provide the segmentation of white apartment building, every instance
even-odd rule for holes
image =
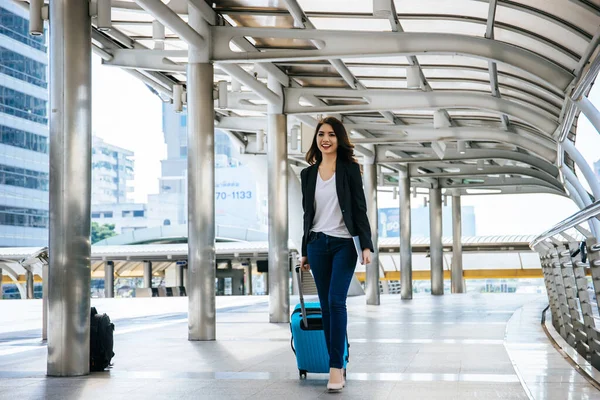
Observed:
[[[102,139],[93,135],[92,164],[92,204],[113,204],[126,203],[130,200],[128,194],[133,192],[134,188],[128,184],[133,180],[134,174],[134,169],[133,152],[107,143]]]
[[[114,203],[112,204],[96,204],[92,205],[92,212],[91,217],[93,222],[100,224],[115,224],[115,233],[119,234],[128,233],[135,230],[148,228],[147,209],[146,204],[138,203]]]
[[[0,247],[45,246],[48,242],[49,209],[48,100],[48,75],[47,34],[42,36],[29,36],[28,13],[10,0],[0,0]]]

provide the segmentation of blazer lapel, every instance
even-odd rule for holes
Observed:
[[[309,210],[315,211],[314,205],[315,197],[316,186],[318,170],[318,164],[316,164],[311,168],[310,168],[308,172],[307,191],[308,191],[307,195],[307,199],[309,200],[308,204]]]
[[[344,191],[344,183],[346,168],[345,163],[338,158],[336,161],[336,191],[338,199],[338,203],[340,204],[341,209],[343,209],[342,203]]]

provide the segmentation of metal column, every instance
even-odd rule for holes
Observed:
[[[42,268],[42,308],[43,306],[42,314],[42,340],[47,341],[48,337],[48,290],[49,268],[48,263],[44,261]],[[0,292],[0,300],[2,297],[1,290]]]
[[[441,189],[437,187],[429,189],[430,223],[430,254],[431,276],[431,294],[436,295],[444,295],[443,255],[442,238],[442,206]]]
[[[411,236],[411,206],[409,169],[407,165],[406,169],[401,169],[399,173],[399,198],[400,220],[400,253],[401,275],[401,299],[412,299],[413,292],[412,287],[412,259]]]
[[[213,66],[210,62],[210,29],[197,9],[193,5],[188,5],[189,25],[204,37],[207,47],[202,48],[189,44],[187,76],[188,162],[188,271],[186,291],[188,295],[188,340],[216,340],[215,280],[216,276],[215,243],[215,193],[214,136]]]
[[[289,232],[288,209],[288,172],[287,149],[287,117],[283,113],[283,100],[280,104],[268,104],[268,111],[267,154],[268,176],[268,227],[269,255],[268,259],[269,311],[270,323],[289,323],[289,255],[288,242]],[[268,80],[268,88],[277,94],[283,99],[283,92],[281,84],[270,74]]]
[[[372,259],[370,264],[366,266],[366,299],[368,305],[380,305],[380,296],[379,281],[380,277],[378,255],[378,230],[377,193],[377,167],[374,159],[366,159],[364,166],[364,189],[367,206],[367,213],[371,228],[373,245],[375,251],[372,255]]]
[[[32,271],[28,270],[26,272],[26,287],[27,299],[34,299],[34,275]]]
[[[150,261],[144,261],[143,264],[143,287],[146,288],[152,288],[152,262]]]
[[[105,289],[105,298],[114,298],[114,285],[115,281],[114,276],[114,261],[105,261],[105,275],[104,279]]]
[[[176,273],[175,286],[179,287],[184,286],[185,286],[185,265],[181,264],[177,264],[179,265],[176,265]]]
[[[460,195],[452,195],[452,213],[453,235],[453,246],[451,272],[451,293],[464,293],[465,291],[464,285],[462,255],[462,244],[461,240],[462,234],[461,219],[461,199]]]
[[[50,86],[49,122],[50,138],[49,208],[50,212],[49,245],[50,260],[48,289],[48,300],[49,306],[47,374],[51,376],[76,376],[89,374],[90,303],[91,277],[90,265],[91,247],[90,243],[91,159],[91,26],[89,2],[77,0],[54,0],[49,5],[50,25],[49,56]]]
[[[4,299],[3,298],[3,272],[1,267],[0,269],[0,300]]]
[[[247,284],[246,293],[247,295],[251,295],[253,294],[252,281],[252,264],[249,262],[247,266],[245,267],[246,271],[246,286]]]

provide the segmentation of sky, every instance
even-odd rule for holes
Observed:
[[[160,174],[160,160],[166,159],[166,148],[162,131],[162,113],[161,100],[147,89],[143,83],[119,68],[101,65],[99,57],[93,56],[93,105],[92,124],[94,133],[109,143],[134,151],[135,155],[135,174],[133,200],[137,202],[147,202],[147,194],[158,193],[158,178]],[[463,196],[462,205],[475,207],[477,235],[539,234],[577,211],[575,204],[568,198],[545,194],[521,194],[510,195]],[[579,119],[576,146],[590,164],[600,159],[600,136],[582,113]],[[391,193],[379,193],[378,204],[379,208],[398,207],[398,200],[394,200]],[[597,84],[590,93],[590,100],[600,109],[600,84]],[[412,200],[412,208],[423,207],[423,198],[419,197]]]
[[[92,128],[93,134],[102,138],[109,143],[133,151],[135,163],[134,172],[134,186],[135,190],[132,197],[135,202],[146,203],[148,194],[158,193],[158,179],[160,175],[161,160],[166,158],[166,148],[162,131],[162,101],[154,94],[139,80],[123,70],[117,67],[101,65],[101,59],[94,54],[92,64]]]

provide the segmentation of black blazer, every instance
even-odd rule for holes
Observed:
[[[352,236],[359,236],[363,250],[368,248],[374,253],[370,225],[368,220],[366,203],[359,164],[352,162],[343,161],[338,158],[336,164],[336,190],[340,207],[346,227]],[[315,215],[315,193],[318,170],[318,163],[301,171],[304,217],[304,232],[302,242],[302,255],[306,257],[308,239]]]

